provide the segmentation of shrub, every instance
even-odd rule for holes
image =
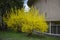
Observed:
[[[44,15],[39,13],[39,12],[36,8],[32,7],[31,8],[29,12],[24,12],[24,11],[23,7],[20,11],[20,9],[16,9],[16,7],[14,11],[12,7],[10,11],[11,12],[7,12],[7,10],[5,15],[4,13],[3,19],[4,21],[7,25],[7,27],[12,29],[16,31],[18,30],[22,30],[20,31],[30,33],[34,30],[44,33],[45,32],[47,32],[48,26],[45,20]]]

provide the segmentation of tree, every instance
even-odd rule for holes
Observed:
[[[23,5],[22,6],[23,2],[22,1],[24,0],[0,0],[0,15],[2,19],[3,15],[7,12],[6,11],[10,12],[10,9],[16,7],[17,9],[20,8],[21,9]],[[3,19],[0,20],[1,21],[2,21],[1,25],[2,23],[2,25],[1,29],[5,29],[6,27],[4,23],[3,23]]]

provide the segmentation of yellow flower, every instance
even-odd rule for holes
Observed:
[[[39,14],[39,12],[36,8],[32,7],[31,8],[29,12],[24,12],[24,11],[23,7],[21,10],[16,8],[15,9],[14,11],[12,7],[10,11],[11,12],[6,12],[6,13],[3,17],[4,22],[6,23],[8,27],[10,27],[15,30],[17,30],[19,25],[19,29],[21,29],[22,32],[32,32],[34,30],[44,33],[45,32],[47,32],[48,26],[46,22],[43,14]],[[7,15],[7,17],[4,16]],[[17,27],[17,25],[18,25],[18,26]],[[15,28],[15,26],[16,26],[16,27]]]

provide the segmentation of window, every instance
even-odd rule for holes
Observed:
[[[51,22],[49,22],[49,33],[56,34],[60,34],[60,24],[55,23]]]

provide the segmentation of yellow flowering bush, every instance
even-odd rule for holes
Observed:
[[[11,29],[18,30],[16,29],[23,31],[21,32],[25,32],[30,33],[34,30],[44,33],[45,32],[47,32],[48,26],[45,20],[44,15],[39,13],[39,12],[36,8],[32,7],[31,8],[29,12],[24,12],[24,11],[23,7],[20,11],[20,9],[16,9],[16,7],[14,11],[12,7],[10,11],[11,12],[6,12],[6,13],[3,17],[4,22],[6,23],[8,28],[13,28]]]

